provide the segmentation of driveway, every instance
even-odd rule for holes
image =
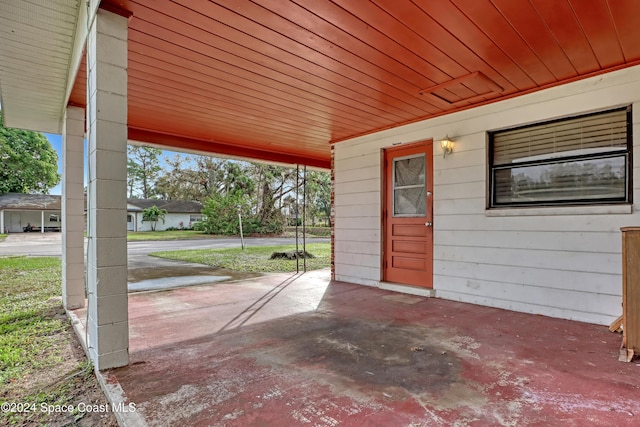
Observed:
[[[52,232],[46,233],[10,233],[3,242],[0,242],[0,256],[17,256],[21,255],[34,256],[61,256],[61,247],[62,233]]]

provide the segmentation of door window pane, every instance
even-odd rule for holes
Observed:
[[[424,216],[426,212],[426,159],[424,154],[406,158],[394,159],[393,169],[394,183],[394,201],[393,216]]]
[[[396,188],[411,185],[425,185],[425,157],[423,153],[417,157],[398,159],[394,160],[394,183]]]
[[[394,199],[394,216],[424,216],[426,212],[426,192],[424,186],[421,188],[407,188],[395,190]]]

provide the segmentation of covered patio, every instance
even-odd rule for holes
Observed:
[[[190,422],[260,425],[262,418],[335,425],[342,421],[386,425],[386,417],[410,425],[453,421],[547,425],[554,420],[628,423],[638,411],[637,366],[615,363],[619,342],[607,328],[383,291],[387,289],[604,324],[620,316],[621,270],[620,227],[638,221],[640,130],[640,12],[634,0],[444,0],[440,1],[264,0],[245,1],[137,0],[0,0],[0,91],[5,125],[64,135],[62,220],[63,236],[63,303],[69,311],[86,308],[87,349],[96,369],[123,368],[109,373],[152,424],[172,415]],[[127,291],[126,164],[128,143],[328,169],[332,170],[332,277],[308,296],[292,296],[302,280],[203,288],[130,296]],[[555,204],[491,206],[491,133],[611,111],[619,112],[622,131],[608,132],[596,149],[556,153],[554,146],[543,153],[544,166],[590,155],[619,158],[620,197]],[[412,159],[422,159],[421,181],[399,189],[424,195],[410,230],[399,223],[398,257],[387,235],[393,190],[389,160],[403,162],[406,146]],[[85,169],[88,173],[88,256],[83,249],[83,193]],[[394,279],[388,270],[396,268],[417,271],[409,280]],[[453,151],[442,154],[439,141],[455,138]],[[539,162],[526,148],[515,161]],[[87,139],[89,160],[84,165],[83,144]],[[187,402],[184,414],[172,403]]]
[[[134,403],[135,411],[116,413],[126,425],[292,426],[297,425],[332,426],[449,426],[453,425],[550,426],[634,426],[640,421],[640,393],[636,365],[617,362],[620,335],[609,332],[606,327],[424,297],[407,295],[330,280],[330,271],[324,270],[299,275],[279,274],[232,283],[188,287],[162,292],[136,293],[129,296],[130,342],[130,366],[102,372],[113,402],[127,408]],[[82,320],[84,309],[73,311]]]

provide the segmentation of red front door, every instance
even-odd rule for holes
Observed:
[[[385,157],[384,236],[383,277],[384,281],[432,288],[433,253],[432,203],[433,179],[432,164],[433,166],[432,140],[418,143],[405,145],[385,150]]]

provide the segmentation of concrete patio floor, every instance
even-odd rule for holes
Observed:
[[[121,387],[126,401],[135,403],[137,421],[150,426],[488,426],[640,426],[640,367],[636,359],[631,363],[617,362],[621,337],[605,327],[435,299],[405,295],[363,286],[331,281],[327,270],[297,275],[273,275],[231,283],[188,287],[165,291],[130,294],[130,366],[103,372],[109,384]],[[83,309],[75,312],[83,320]]]

